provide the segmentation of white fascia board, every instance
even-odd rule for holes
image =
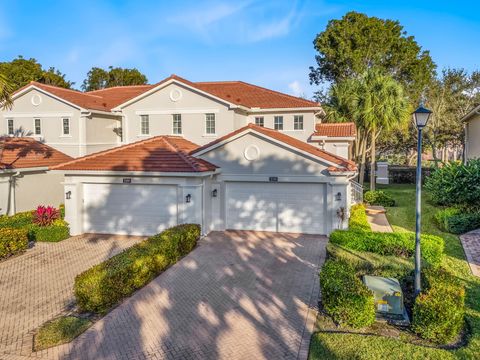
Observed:
[[[89,170],[66,170],[56,169],[51,171],[53,172],[62,173],[69,176],[77,175],[82,176],[89,176],[87,175],[96,176],[129,176],[133,177],[137,176],[150,177],[205,177],[220,173],[219,169],[215,171],[199,172],[155,172],[133,171],[111,171]]]
[[[136,110],[135,113],[137,115],[160,115],[165,114],[169,115],[174,114],[197,114],[214,113],[218,113],[220,112],[218,108],[209,108],[187,109],[179,109],[171,108],[173,109],[155,110]]]
[[[73,113],[69,112],[31,112],[27,113],[13,112],[9,112],[4,114],[3,115],[4,118],[21,118],[23,117],[28,118],[37,117],[35,118],[52,117],[73,117]]]
[[[35,89],[40,92],[47,95],[52,97],[77,109],[84,111],[85,109],[77,105],[66,100],[51,93],[32,84],[32,85],[29,86],[18,92],[12,96],[12,100],[14,100],[18,97],[24,94],[32,89]]]
[[[47,167],[33,167],[29,168],[21,168],[7,169],[1,170],[3,174],[4,173],[14,173],[21,172],[19,173],[32,172],[43,171],[47,171],[50,169]]]
[[[211,94],[194,87],[175,79],[172,79],[160,84],[149,90],[133,98],[132,98],[125,102],[116,106],[112,111],[119,111],[126,106],[130,105],[130,104],[150,95],[151,94],[173,83],[176,83],[189,89],[195,92],[201,93],[207,97],[214,99],[222,103],[229,105],[230,109],[239,107],[238,105],[229,102],[223,99],[217,97]]]
[[[253,113],[253,114],[257,113],[272,112],[279,112],[277,113],[284,112],[307,111],[313,111],[318,112],[324,110],[319,106],[317,107],[305,107],[285,108],[247,108],[249,113]]]
[[[92,114],[96,114],[112,116],[121,116],[121,114],[114,113],[109,111],[104,111],[91,109],[88,111]]]
[[[243,131],[235,135],[224,140],[214,144],[211,146],[197,152],[193,151],[191,155],[200,156],[204,154],[228,143],[244,135],[249,133],[253,133],[265,139],[268,139],[273,142],[280,145],[285,147],[293,151],[298,152],[307,157],[316,161],[320,160],[322,162],[327,164],[338,168],[342,167],[341,165],[331,162],[321,157],[316,156],[300,149],[268,136],[253,129],[248,128]]]
[[[344,176],[352,176],[357,174],[357,172],[355,171],[328,171],[328,173],[332,176],[339,176],[337,177]]]
[[[350,141],[354,141],[355,139],[355,137],[337,137],[321,136],[317,136],[313,135],[312,137],[311,135],[311,140],[314,141],[332,140],[339,141],[337,140]]]
[[[466,121],[471,117],[476,114],[479,114],[480,116],[480,105],[479,105],[473,109],[463,117],[460,119],[462,122]]]

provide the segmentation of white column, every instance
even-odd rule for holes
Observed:
[[[65,211],[65,220],[69,223],[70,227],[70,235],[79,235],[83,233],[83,188],[81,183],[69,183],[64,183]]]
[[[79,118],[79,135],[78,139],[79,147],[78,152],[79,156],[83,156],[86,155],[87,149],[86,151],[87,138],[87,134],[86,136],[87,130],[87,115],[82,114]]]

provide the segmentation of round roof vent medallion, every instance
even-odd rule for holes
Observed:
[[[41,104],[42,100],[41,96],[38,94],[34,94],[31,98],[31,103],[35,106],[37,106]]]
[[[252,161],[258,159],[260,155],[260,151],[258,147],[255,145],[250,145],[246,147],[244,151],[244,156],[248,161]]]
[[[171,100],[171,101],[175,102],[181,99],[183,95],[180,89],[172,89],[170,92],[169,96]]]

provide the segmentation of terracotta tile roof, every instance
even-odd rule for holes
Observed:
[[[214,145],[222,142],[234,136],[243,132],[248,129],[251,129],[279,141],[327,161],[336,164],[334,168],[338,171],[356,171],[357,168],[354,162],[323,150],[273,129],[258,126],[251,123],[246,126],[230,133],[192,151],[191,154],[193,155]]]
[[[214,171],[217,167],[204,160],[195,158],[188,153],[199,146],[181,137],[173,136],[157,136],[148,139],[85,156],[51,168],[57,170],[81,170],[104,171],[130,171],[153,172],[197,172]]]
[[[176,80],[199,90],[210,94],[231,103],[251,108],[289,108],[320,107],[318,103],[271,90],[240,81],[221,82],[192,82],[176,75],[172,75],[153,85],[119,86],[94,91],[86,92],[61,88],[32,81],[31,83],[16,91],[16,94],[31,85],[33,85],[56,96],[85,109],[108,111],[170,80]]]
[[[356,125],[352,122],[347,123],[317,123],[315,132],[314,132],[313,136],[318,136],[339,137],[356,137]]]
[[[19,169],[26,168],[47,167],[71,161],[73,158],[49,146],[28,137],[17,138],[11,137],[0,138],[0,169]]]

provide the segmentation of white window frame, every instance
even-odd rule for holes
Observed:
[[[265,116],[256,116],[254,120],[255,125],[263,127],[265,126],[264,117]]]
[[[172,134],[175,135],[182,135],[182,118],[181,114],[172,114]]]
[[[146,136],[150,135],[150,122],[149,115],[140,115],[140,136]]]
[[[205,114],[205,135],[210,136],[215,136],[216,134],[216,118],[215,113],[209,113]],[[213,127],[212,124],[212,120],[213,122]]]
[[[294,125],[293,123],[294,128],[292,129],[299,131],[303,131],[304,129],[304,119],[303,115],[294,115]],[[301,125],[300,127],[298,126]]]
[[[282,116],[274,116],[274,129],[280,131],[284,130],[284,117]],[[279,120],[278,124],[277,121],[277,120]]]
[[[62,117],[61,120],[61,128],[62,126],[61,133],[61,137],[71,137],[71,128],[70,124],[71,124],[70,118],[66,117]],[[69,133],[65,133],[65,120],[67,120],[68,132]]]
[[[41,118],[37,118],[39,117],[33,119],[33,135],[39,137],[37,136],[42,136],[42,123]],[[38,134],[37,131],[37,119],[39,123],[39,128],[40,132]]]
[[[14,119],[13,118],[9,118],[8,120],[7,118],[7,133],[9,136],[13,136],[15,133],[14,123]],[[10,129],[10,123],[11,125],[11,132]]]

